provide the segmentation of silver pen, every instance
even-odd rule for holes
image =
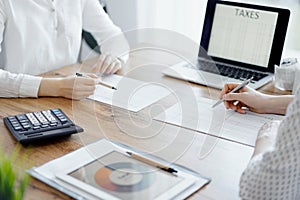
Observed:
[[[250,83],[250,82],[253,78],[252,76],[251,78],[246,80],[236,87],[231,91],[228,93],[233,93],[241,89]],[[212,104],[212,108],[216,107],[218,105],[223,102],[224,102],[224,99],[222,99],[218,100],[213,106]]]

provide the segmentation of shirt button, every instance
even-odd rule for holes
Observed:
[[[55,12],[55,9],[53,8],[50,10],[53,12]]]

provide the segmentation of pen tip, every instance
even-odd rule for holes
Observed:
[[[125,152],[129,155],[132,155],[132,153],[130,152]]]
[[[112,87],[112,89],[117,90],[117,88],[116,87]]]

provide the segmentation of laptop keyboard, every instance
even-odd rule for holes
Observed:
[[[253,77],[253,78],[252,82],[256,82],[265,77],[269,74],[257,72],[249,70],[232,67],[230,66],[217,63],[216,64],[214,63],[201,61],[198,65],[197,68],[204,71],[217,74],[228,77],[240,80],[244,80]],[[189,67],[192,67],[190,64]]]

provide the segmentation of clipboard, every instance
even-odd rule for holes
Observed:
[[[146,156],[149,159],[170,166],[179,172],[175,174],[166,172],[135,159],[127,155],[126,152],[130,151],[136,154],[143,154],[130,147],[117,142],[102,139],[63,156],[38,167],[31,168],[28,173],[39,180],[76,199],[133,199],[137,198],[150,199],[182,199],[187,197],[201,188],[208,184],[211,180],[183,166],[174,164],[170,165],[165,161],[152,155]]]

